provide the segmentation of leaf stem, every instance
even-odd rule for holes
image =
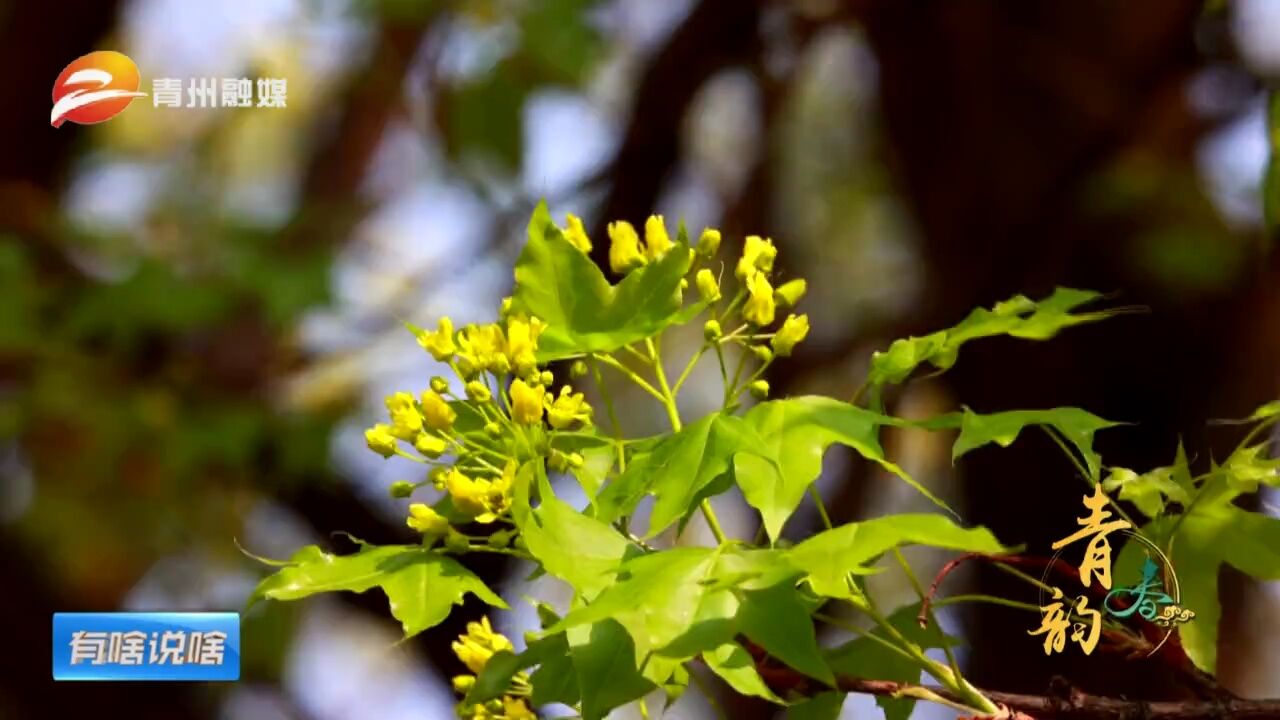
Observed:
[[[661,389],[661,394],[660,398],[667,412],[670,423],[674,432],[678,432],[682,429],[682,425],[675,397],[668,384],[662,364],[660,352],[654,340],[647,338],[645,342],[650,355],[657,380]],[[709,499],[703,498],[699,505],[701,511],[705,518],[710,529],[718,544],[722,546],[727,543],[727,538],[710,503]]]
[[[649,383],[633,371],[611,356],[606,354],[600,353],[593,356],[603,363],[615,369],[627,377],[639,387],[657,399],[661,402],[665,402],[665,397]]]
[[[825,505],[820,493],[812,482],[808,487],[808,491],[815,504],[821,519],[824,525],[825,529],[830,530],[834,527]]]

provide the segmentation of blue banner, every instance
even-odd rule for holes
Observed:
[[[240,616],[234,613],[119,612],[115,613],[54,613],[53,618],[53,680],[102,681],[140,680],[199,681],[234,681],[240,678]]]

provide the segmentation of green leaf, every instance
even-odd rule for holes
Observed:
[[[582,717],[586,720],[597,720],[604,717],[612,709],[642,697],[657,687],[637,671],[634,643],[624,628],[616,621],[606,619],[594,624],[575,627],[568,631],[569,650],[581,695]]]
[[[806,602],[797,588],[792,583],[784,583],[763,590],[745,591],[739,612],[738,621],[741,632],[775,658],[803,673],[834,687],[835,681],[818,644],[811,616],[812,606]]]
[[[631,545],[617,530],[600,520],[587,516],[555,497],[540,463],[526,463],[519,471],[513,499],[513,516],[529,551],[542,565],[547,572],[565,581],[585,596],[590,597],[612,584],[614,576]],[[530,485],[537,479],[541,504],[535,509],[530,506]]]
[[[598,623],[611,618],[621,623],[634,640],[638,660],[642,660],[652,651],[661,650],[688,632],[697,618],[706,616],[703,605],[719,605],[718,593],[730,593],[728,589],[718,588],[707,582],[713,579],[720,550],[700,547],[681,547],[635,557],[624,562],[619,569],[617,582],[602,592],[586,606],[573,610],[547,632],[556,632],[583,625]]]
[[[1097,481],[1100,473],[1101,463],[1099,456],[1092,450],[1093,436],[1099,430],[1122,424],[1103,419],[1081,409],[1072,407],[1061,407],[1045,410],[1024,410],[1001,412],[985,415],[975,413],[966,408],[961,419],[961,432],[953,447],[953,461],[972,450],[993,442],[1007,448],[1027,425],[1045,425],[1055,429],[1078,450],[1090,473],[1090,480]]]
[[[444,86],[441,105],[444,109],[447,132],[443,133],[450,158],[496,163],[504,170],[519,168],[522,157],[522,108],[530,89],[520,74],[520,68],[509,60],[497,64],[486,74],[454,86]]]
[[[505,694],[509,688],[513,677],[519,672],[534,666],[544,664],[549,660],[566,656],[568,652],[567,637],[561,633],[533,640],[525,650],[518,654],[503,650],[495,653],[485,664],[474,685],[467,693],[464,704],[472,705],[489,701]]]
[[[1076,325],[1095,321],[1114,315],[1116,311],[1106,311],[1072,314],[1074,310],[1101,297],[1098,293],[1058,287],[1051,296],[1037,303],[1019,295],[997,304],[990,310],[979,308],[974,310],[957,326],[922,337],[912,337],[894,341],[886,351],[873,354],[867,382],[872,387],[904,381],[920,364],[929,363],[941,371],[954,365],[961,345],[972,339],[1002,335],[1034,340],[1046,340],[1061,330]]]
[[[323,552],[319,547],[312,545],[300,549],[283,569],[261,580],[250,599],[250,604],[258,599],[293,600],[324,592],[341,591],[361,592],[380,586],[389,599],[392,615],[401,622],[406,637],[410,637],[443,621],[455,604],[461,604],[466,593],[471,593],[493,606],[506,609],[507,605],[477,577],[455,560],[419,546],[362,546],[358,552],[350,555],[338,556]]]
[[[1249,418],[1249,420],[1265,420],[1280,416],[1280,399],[1266,404],[1257,409]]]
[[[883,644],[863,636],[854,639],[832,650],[826,661],[836,675],[864,679],[880,679],[913,684],[920,682],[921,668],[911,659],[889,649]],[[890,624],[921,650],[944,647],[944,643],[955,645],[955,640],[946,636],[935,625],[923,630],[916,620],[919,604],[901,607],[887,618]],[[884,712],[886,720],[907,720],[914,708],[914,700],[906,698],[878,697],[876,702]],[[871,632],[883,638],[883,631],[877,628]]]
[[[811,697],[800,703],[790,707],[786,714],[787,720],[837,720],[841,713],[846,697],[846,693],[834,692],[825,692],[818,695]]]
[[[714,649],[703,653],[702,658],[708,668],[740,694],[762,698],[781,705],[787,704],[767,686],[757,671],[752,656],[737,642],[727,642]]]
[[[773,540],[778,538],[786,521],[800,503],[808,487],[820,475],[823,455],[832,443],[842,443],[901,478],[947,512],[954,513],[947,505],[886,458],[878,439],[879,427],[886,424],[903,424],[897,420],[834,399],[817,396],[804,396],[760,403],[743,417],[763,440],[753,454],[739,454],[735,460],[735,478],[749,504],[761,513],[766,530]]]
[[[1219,565],[1226,563],[1259,580],[1280,580],[1280,519],[1244,510],[1229,504],[1197,506],[1180,524],[1170,555],[1182,593],[1182,605],[1196,613],[1196,618],[1178,628],[1186,651],[1197,666],[1211,674],[1216,672],[1216,656],[1221,609],[1218,597]]]
[[[964,529],[945,516],[938,514],[900,514],[880,517],[865,521],[846,524],[815,535],[787,551],[789,561],[805,572],[807,581],[814,592],[825,597],[853,598],[845,578],[850,574],[864,574],[871,571],[869,564],[885,552],[901,545],[918,544],[965,552],[1006,553],[1012,549],[1003,545],[985,528]]]
[[[633,511],[646,494],[653,494],[657,498],[650,516],[646,537],[654,536],[688,514],[697,504],[703,490],[728,471],[734,455],[743,451],[756,452],[765,442],[743,418],[725,414],[714,414],[707,416],[660,441],[643,460],[629,465],[624,473],[597,496],[597,513],[602,520],[609,522]]]
[[[652,336],[679,319],[682,303],[680,284],[692,263],[693,253],[687,245],[677,244],[662,258],[630,273],[616,286],[611,285],[597,266],[567,241],[552,220],[544,203],[540,203],[533,213],[528,229],[528,241],[515,267],[514,308],[544,320],[549,325],[539,339],[538,360],[543,363],[585,353],[614,351],[626,344]]]

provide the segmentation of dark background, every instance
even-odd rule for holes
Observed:
[[[57,609],[237,609],[262,570],[234,547],[280,558],[307,541],[343,548],[335,530],[380,543],[409,537],[384,487],[408,471],[362,451],[360,436],[388,390],[423,386],[433,369],[399,322],[426,324],[441,312],[482,320],[506,291],[524,220],[537,199],[584,216],[601,251],[606,221],[651,213],[724,228],[729,248],[753,232],[775,238],[784,275],[809,278],[812,339],[768,377],[775,396],[795,391],[850,396],[871,353],[896,337],[933,331],[1014,293],[1043,297],[1057,284],[1098,290],[1150,311],[1071,331],[1047,344],[994,340],[966,347],[956,368],[888,398],[901,414],[1075,405],[1133,425],[1098,438],[1106,463],[1141,469],[1170,462],[1179,437],[1200,465],[1236,438],[1209,420],[1242,416],[1280,394],[1280,264],[1266,233],[1259,185],[1267,159],[1265,92],[1280,70],[1280,12],[1274,3],[926,0],[426,2],[291,2],[0,2],[0,66],[6,69],[0,125],[0,502],[0,719],[72,716],[276,718],[433,717],[448,713],[449,640],[481,609],[470,606],[402,648],[377,593],[259,609],[245,619],[245,678],[234,686],[53,685],[48,674],[48,615]],[[1008,542],[1044,547],[1071,528],[1083,489],[1048,441],[1030,436],[1005,451],[978,451],[952,469],[942,439],[888,438],[899,461]],[[67,62],[93,49],[119,49],[138,61],[146,92],[153,77],[288,77],[287,109],[179,110],[152,107],[146,97],[103,126],[46,125],[52,81]],[[1177,697],[1158,674],[1115,658],[1044,657],[1025,617],[987,608],[962,617],[971,680],[981,687],[1041,694],[1057,674],[1090,691],[1140,697]],[[1221,683],[1244,695],[1280,695],[1275,594],[1233,575],[1226,580]],[[835,458],[823,486],[840,520],[911,506],[866,468]],[[980,572],[966,580],[986,593],[1013,595],[1026,591]],[[510,567],[477,564],[510,597],[519,586]],[[671,713],[701,718],[707,706],[694,696]],[[755,520],[740,512],[730,525],[747,535]],[[745,703],[735,717],[765,712]]]

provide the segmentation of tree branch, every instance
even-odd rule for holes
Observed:
[[[1048,719],[1129,720],[1140,718],[1147,720],[1244,720],[1280,717],[1280,699],[1249,699],[1227,698],[1215,701],[1150,701],[1121,699],[1092,695],[1073,689],[1061,695],[1036,695],[993,691],[978,689],[982,694],[996,703],[1022,715],[1009,714],[1008,718]],[[888,697],[911,697],[917,695],[932,694],[946,700],[963,703],[963,699],[948,689],[936,686],[881,680],[871,680],[841,676],[836,681],[841,691]],[[801,689],[810,686],[810,680],[789,668],[757,667],[761,675],[773,688]]]

